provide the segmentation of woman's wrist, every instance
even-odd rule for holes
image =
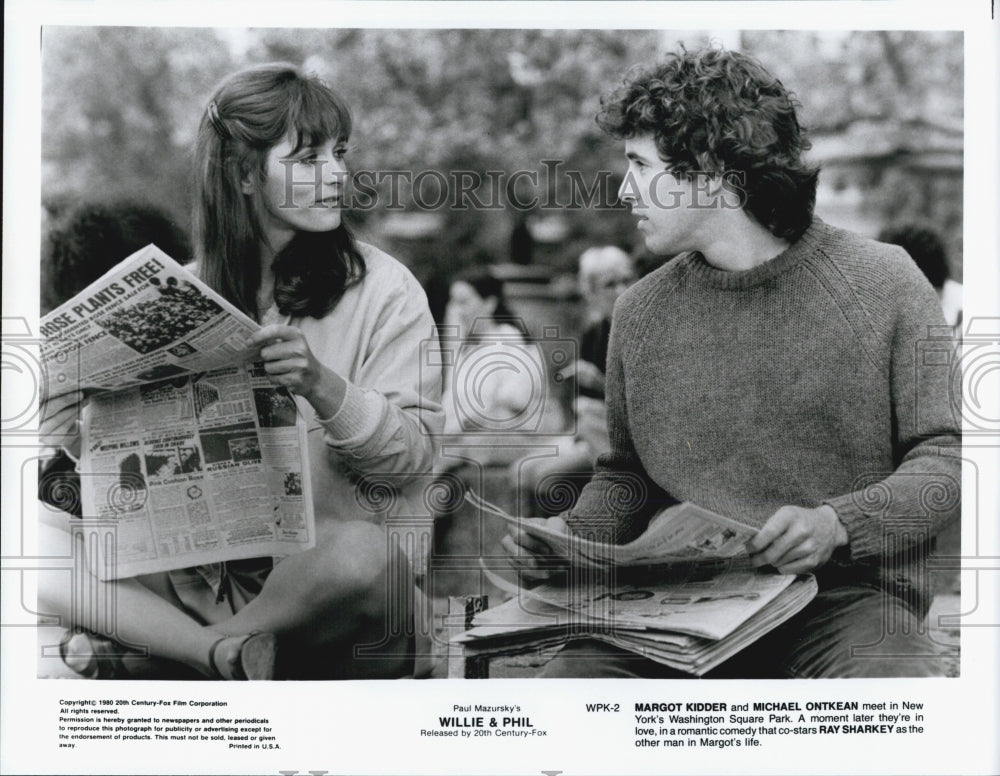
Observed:
[[[314,389],[303,396],[313,408],[318,418],[321,422],[332,419],[339,411],[343,404],[347,389],[347,383],[340,375],[328,369],[324,368],[320,378]]]

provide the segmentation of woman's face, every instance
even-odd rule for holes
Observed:
[[[477,318],[490,318],[496,305],[496,297],[482,298],[472,285],[463,281],[457,281],[451,284],[445,320],[447,324],[460,326],[459,335],[464,338],[469,336]]]
[[[315,232],[331,231],[340,226],[346,179],[346,166],[344,160],[346,145],[344,140],[324,141],[323,145],[303,148],[292,154],[294,144],[289,138],[270,149],[265,165],[265,176],[261,192],[263,209],[262,221],[265,232],[275,250],[280,250],[298,231]],[[252,193],[257,182],[248,180],[244,184],[244,193]]]

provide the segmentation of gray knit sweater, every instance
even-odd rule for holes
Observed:
[[[608,359],[607,396],[612,451],[598,459],[597,472],[566,519],[575,533],[620,544],[636,537],[663,503],[687,500],[759,526],[782,505],[832,506],[847,529],[849,542],[818,575],[822,587],[860,580],[882,585],[921,611],[928,605],[925,559],[930,537],[960,510],[960,436],[949,402],[949,366],[924,355],[929,326],[945,324],[934,292],[906,252],[832,227],[817,219],[803,236],[778,257],[748,271],[728,272],[716,269],[696,253],[679,256],[633,286],[616,305]]]

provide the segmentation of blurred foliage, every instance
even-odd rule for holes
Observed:
[[[618,84],[629,65],[650,62],[681,39],[691,46],[708,40],[712,33],[584,30],[395,30],[96,28],[49,27],[43,33],[43,201],[50,217],[75,200],[133,198],[162,207],[186,226],[190,208],[189,161],[199,117],[215,84],[231,71],[252,63],[281,60],[304,64],[344,94],[356,114],[349,161],[355,170],[404,170],[542,171],[542,159],[557,159],[592,183],[601,171],[614,170],[607,184],[614,193],[625,167],[619,143],[602,135],[594,121],[601,95]],[[857,118],[915,116],[961,123],[963,51],[961,33],[887,32],[813,33],[753,31],[740,34],[738,45],[761,60],[800,96],[805,125],[834,132]],[[380,229],[387,214],[380,208],[354,214],[363,238],[393,250],[425,280],[434,266],[447,271],[474,261],[507,260],[518,213],[507,209],[439,209],[444,226],[433,240],[392,242]],[[568,228],[557,246],[536,253],[536,259],[569,270],[583,246],[610,241],[631,249],[637,239],[630,218],[620,209],[567,208],[562,214]],[[491,195],[488,185],[476,193],[485,201]]]
[[[861,118],[901,118],[923,117],[929,120],[939,119],[948,125],[961,124],[963,113],[963,72],[964,52],[962,32],[877,31],[873,32],[833,32],[746,31],[742,33],[742,48],[755,56],[797,94],[802,106],[800,116],[804,124],[813,131],[830,131],[844,128]]]

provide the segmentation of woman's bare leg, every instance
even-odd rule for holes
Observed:
[[[65,570],[38,573],[38,596],[41,607],[62,617],[68,626],[83,627],[135,647],[147,647],[150,655],[182,662],[206,674],[212,673],[208,663],[209,650],[220,635],[205,628],[184,612],[134,579],[104,582],[92,576],[87,579],[88,595],[78,595],[75,603]],[[52,525],[49,520],[39,524],[39,544],[42,555],[71,557],[71,534]],[[114,601],[114,611],[97,614],[80,605],[96,601]]]
[[[367,522],[324,522],[316,548],[283,559],[269,575],[260,594],[231,618],[212,626],[217,632],[235,635],[257,630],[279,634],[281,651],[296,655],[306,662],[316,662],[312,669],[320,675],[334,675],[354,678],[402,675],[412,660],[411,650],[413,580],[405,553],[389,545],[384,529]],[[358,653],[358,647],[370,645],[368,657]]]
[[[413,581],[404,553],[389,549],[384,530],[367,522],[325,522],[316,548],[284,559],[270,574],[259,595],[229,619],[204,627],[168,600],[133,579],[103,582],[91,576],[87,583],[101,587],[114,585],[115,615],[113,629],[103,629],[104,635],[134,645],[146,645],[151,655],[184,663],[207,675],[213,675],[208,653],[221,636],[234,637],[218,647],[217,664],[228,662],[239,649],[239,637],[255,631],[278,634],[282,651],[317,662],[317,672],[336,674],[343,668],[352,677],[402,675],[409,662]],[[71,590],[66,585],[65,572],[40,574],[39,600],[46,608],[65,617],[72,624],[95,630],[86,613],[74,612]],[[39,535],[47,554],[69,555],[70,533],[42,524]],[[356,646],[377,645],[371,658],[356,659]]]

